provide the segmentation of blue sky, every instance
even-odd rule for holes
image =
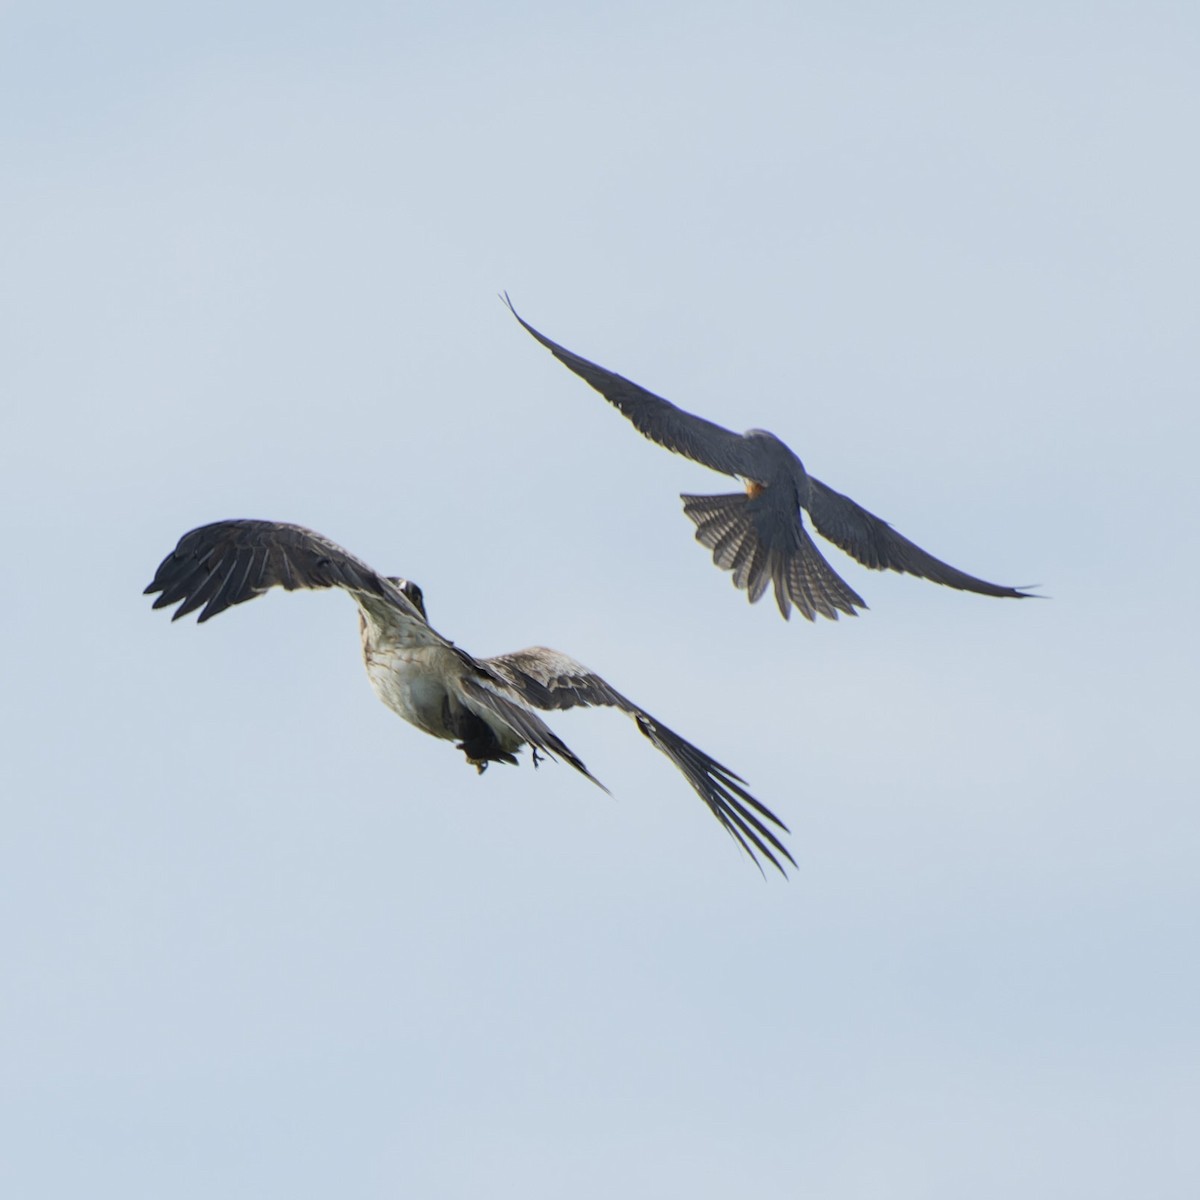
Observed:
[[[1,4],[0,491],[6,517],[0,945],[0,1190],[21,1197],[483,1196],[1192,1197],[1200,1185],[1197,967],[1196,512],[1200,17],[1190,5],[604,5],[246,4]],[[423,587],[434,626],[479,655],[542,643],[564,649],[739,773],[790,825],[796,872],[764,883],[663,759],[616,714],[564,713],[553,724],[614,792],[610,800],[564,766],[474,771],[378,705],[362,673],[353,606],[343,595],[272,595],[198,628],[152,612],[139,591],[183,531],[231,515],[301,521]],[[1049,602],[994,602],[829,559],[872,607],[856,621],[783,624],[768,601],[752,610],[694,542],[677,493],[729,490],[727,482],[649,444],[521,331],[496,297],[501,288],[547,335],[726,426],[771,428],[821,477],[953,564],[1003,583],[1040,585]]]

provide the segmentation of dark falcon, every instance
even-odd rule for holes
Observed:
[[[773,433],[755,428],[741,435],[685,411],[627,379],[580,356],[549,339],[519,316],[506,294],[502,297],[525,330],[629,419],[645,437],[704,466],[744,481],[745,492],[713,495],[682,495],[684,511],[697,526],[696,539],[713,551],[713,562],[732,573],[735,586],[747,591],[750,603],[757,602],[772,583],[780,613],[788,619],[792,604],[810,621],[819,615],[836,620],[839,613],[853,615],[867,604],[830,567],[805,528],[800,511],[806,509],[817,532],[868,568],[911,574],[949,587],[995,597],[1029,598],[1029,592],[981,580],[937,559],[897,532],[886,522],[809,474],[796,454]]]
[[[433,630],[427,621],[421,588],[409,580],[383,576],[335,543],[299,525],[259,520],[226,520],[199,527],[184,535],[160,565],[145,594],[158,593],[153,608],[177,606],[173,620],[200,608],[200,622],[279,585],[288,590],[338,587],[348,592],[357,604],[364,659],[371,684],[382,702],[411,724],[433,736],[454,742],[481,774],[491,762],[516,764],[518,748],[528,744],[536,767],[540,754],[562,759],[599,786],[604,787],[535,712],[605,705],[629,714],[642,734],[672,761],[723,826],[759,866],[759,855],[785,874],[781,859],[795,863],[775,831],[787,832],[786,826],[744,788],[745,781],[651,716],[577,661],[542,646],[488,658],[475,658]]]

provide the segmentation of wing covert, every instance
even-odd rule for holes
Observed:
[[[339,587],[364,597],[373,597],[407,617],[425,623],[420,613],[395,585],[334,542],[300,525],[251,519],[217,521],[185,533],[173,551],[164,558],[143,594],[159,593],[152,606],[157,609],[179,604],[171,619],[177,619],[203,606],[197,621],[203,622],[231,606],[254,599],[276,585],[289,590]]]
[[[553,759],[561,758],[607,793],[607,788],[588,769],[581,759],[524,702],[518,689],[513,689],[515,696],[506,695],[510,681],[491,670],[490,660],[480,660],[474,663],[479,673],[464,678],[462,683],[465,693],[480,707],[506,724],[528,744]]]
[[[731,476],[752,477],[759,465],[753,448],[742,435],[686,411],[620,375],[592,362],[556,343],[533,327],[520,316],[506,293],[502,297],[515,318],[530,335],[552,353],[560,362],[586,382],[624,415],[647,438],[702,465]]]
[[[851,499],[809,475],[810,489],[806,507],[818,532],[868,568],[906,573],[954,588],[997,597],[1016,598],[1031,598],[1031,593],[1015,588],[991,583],[968,574],[936,558],[896,531],[885,521],[871,513]]]
[[[759,854],[786,876],[780,857],[795,865],[794,859],[770,826],[787,833],[787,826],[747,791],[744,780],[633,703],[591,670],[569,656],[544,647],[536,647],[483,660],[482,665],[504,678],[527,703],[544,710],[602,706],[616,708],[632,717],[641,733],[675,765],[721,824],[760,868]]]

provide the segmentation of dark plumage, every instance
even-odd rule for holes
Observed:
[[[780,613],[788,619],[792,604],[810,621],[819,614],[836,620],[839,613],[853,615],[867,604],[831,569],[804,526],[800,509],[807,510],[816,531],[868,568],[906,573],[954,588],[995,597],[1028,598],[1029,592],[976,578],[938,559],[895,531],[888,523],[807,473],[799,458],[777,436],[758,428],[741,435],[683,410],[629,380],[564,348],[524,321],[505,294],[504,301],[525,330],[622,413],[648,439],[709,468],[747,481],[745,493],[682,496],[685,514],[697,525],[696,539],[712,551],[714,563],[733,573],[733,582],[756,603],[772,583]]]
[[[673,762],[726,830],[760,867],[760,856],[784,873],[781,860],[795,863],[776,831],[787,833],[786,826],[747,791],[741,778],[662,724],[571,657],[540,646],[491,658],[475,658],[433,630],[427,621],[422,590],[409,580],[382,576],[335,543],[299,525],[258,520],[226,520],[187,532],[162,562],[144,593],[156,595],[154,609],[178,605],[173,620],[202,607],[200,622],[279,585],[285,589],[338,587],[348,592],[358,605],[364,657],[372,686],[382,701],[405,720],[435,737],[454,741],[481,773],[490,762],[516,763],[519,747],[529,744],[536,765],[539,753],[564,760],[601,787],[583,763],[534,711],[601,706],[616,708],[630,716],[644,736]]]

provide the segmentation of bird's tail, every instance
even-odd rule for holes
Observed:
[[[779,611],[787,620],[792,603],[810,621],[818,614],[836,620],[839,612],[856,616],[856,608],[866,608],[865,602],[832,570],[801,523],[798,511],[793,521],[756,520],[755,499],[744,493],[713,495],[681,495],[685,514],[697,525],[696,540],[713,551],[713,562],[720,568],[732,571],[734,586],[747,591],[750,603],[757,602],[772,582]]]

